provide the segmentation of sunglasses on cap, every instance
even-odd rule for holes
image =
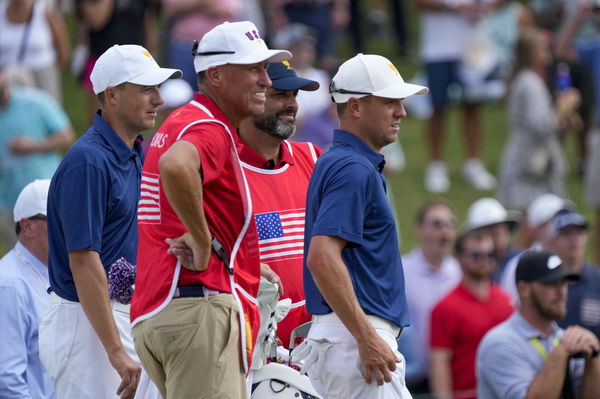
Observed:
[[[346,94],[369,95],[373,94],[369,92],[350,91],[350,90],[336,88],[335,82],[332,80],[330,83],[329,88],[329,92],[332,93],[337,92],[335,93]]]

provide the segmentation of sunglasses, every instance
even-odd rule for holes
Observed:
[[[342,94],[351,94],[366,95],[370,95],[373,93],[366,92],[352,91],[344,89],[338,88],[336,86],[334,81],[332,80],[330,83],[329,88],[329,92],[332,93],[336,92]]]
[[[495,260],[496,256],[494,252],[485,252],[473,251],[465,254],[465,256],[466,256],[474,261],[491,260]]]
[[[423,224],[428,225],[436,229],[440,229],[446,227],[450,228],[454,228],[457,222],[453,219],[448,220],[438,219],[433,219],[423,223]]]

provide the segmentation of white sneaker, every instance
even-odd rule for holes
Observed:
[[[488,172],[480,159],[476,158],[471,158],[466,160],[462,168],[462,173],[465,180],[474,188],[478,190],[493,190],[496,186],[496,178]]]
[[[428,165],[426,170],[425,177],[425,182],[424,182],[426,190],[432,193],[440,193],[447,192],[450,187],[450,182],[448,177],[446,165],[443,161],[431,161]]]

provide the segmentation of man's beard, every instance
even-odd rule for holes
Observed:
[[[295,111],[287,111],[283,110],[278,112],[274,115],[266,115],[262,114],[253,116],[253,122],[255,127],[274,137],[284,140],[292,136],[295,132],[295,121],[287,123],[280,120],[279,116],[283,115],[293,113],[295,119]]]
[[[532,303],[539,315],[549,320],[560,320],[564,318],[566,314],[566,309],[564,306],[558,309],[548,304],[544,304],[540,299],[534,291],[531,297]]]

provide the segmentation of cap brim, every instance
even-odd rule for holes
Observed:
[[[370,94],[371,95],[379,97],[397,99],[403,99],[415,95],[425,94],[430,90],[426,87],[408,83],[403,83],[401,84],[395,85],[379,91]],[[345,94],[337,92],[330,93],[335,103],[346,103],[351,98],[363,98],[369,94]]]
[[[242,65],[253,64],[266,61],[270,63],[286,61],[291,59],[292,55],[289,51],[285,50],[277,50],[265,49],[267,50],[258,51],[246,56],[227,62],[230,64],[240,64]]]
[[[272,80],[272,88],[279,90],[290,91],[296,90],[313,91],[317,90],[321,85],[316,81],[298,77],[288,77],[286,78]]]
[[[425,94],[430,90],[426,87],[409,83],[400,83],[402,84],[395,85],[376,92],[372,93],[373,96],[396,99],[401,99],[409,97],[413,95],[420,95]]]
[[[561,268],[557,268],[554,272],[547,275],[541,278],[534,280],[541,283],[546,284],[551,284],[560,280],[564,279],[568,281],[579,281],[581,276],[574,274],[570,273],[563,267]]]
[[[169,79],[177,79],[182,77],[183,75],[181,71],[177,69],[162,68],[149,71],[145,72],[127,81],[130,83],[146,86],[152,86],[159,85]]]

